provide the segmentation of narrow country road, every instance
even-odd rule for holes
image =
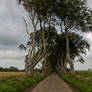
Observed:
[[[34,90],[30,90],[30,88],[22,92],[80,92],[78,91],[75,89],[74,89],[71,87],[70,86],[68,83],[64,82],[64,80],[59,77],[56,73],[53,73],[53,74],[49,76],[38,84],[35,88],[32,89]]]

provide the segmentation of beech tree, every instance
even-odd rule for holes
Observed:
[[[73,59],[74,61],[75,56],[79,57],[82,62],[83,60],[83,59],[80,53],[85,52],[84,48],[88,48],[89,46],[85,40],[82,39],[84,38],[80,36],[81,33],[79,32],[91,32],[92,20],[92,11],[87,7],[87,3],[86,0],[18,0],[20,4],[22,4],[25,9],[28,13],[28,16],[31,21],[32,25],[33,25],[34,31],[33,33],[29,33],[27,26],[26,20],[24,19],[25,24],[27,32],[30,38],[27,45],[29,50],[28,53],[28,54],[25,59],[26,74],[34,74],[34,67],[42,60],[43,60],[43,64],[42,69],[48,71],[48,70],[52,71],[55,66],[55,64],[58,59],[58,63],[59,62],[57,67],[59,70],[59,67],[63,67],[63,71],[67,70],[66,69],[67,64],[69,63],[71,72],[71,74],[74,74],[74,64]],[[48,50],[50,50],[50,47],[53,53],[53,46],[56,46],[56,50],[57,52],[59,48],[61,51],[61,52],[57,54],[57,57],[55,62],[51,63],[48,59],[48,57],[51,59],[50,57],[53,57],[53,54],[50,55],[52,56],[49,56]],[[55,42],[56,40],[56,36],[57,36],[59,40],[60,37],[56,35],[58,35],[59,30],[61,32],[59,33],[63,38],[64,36],[64,41],[61,40],[61,43],[64,44],[64,49],[62,44],[61,47],[61,48],[57,46],[59,42]],[[78,45],[80,49],[82,45],[82,47],[81,51],[79,48],[79,53],[77,48],[75,49],[74,47],[79,43],[75,43],[77,40],[78,38],[81,42],[81,45]],[[23,47],[25,48],[27,46],[22,45],[19,47]],[[71,43],[73,45],[72,49],[71,47]],[[71,49],[73,50],[75,52],[71,52]],[[78,33],[79,33],[79,35],[75,35]],[[83,47],[84,46],[88,46],[88,47]],[[56,30],[56,34],[55,31],[55,29]],[[69,35],[71,35],[71,37],[70,37]],[[58,26],[58,31],[57,29]],[[48,66],[49,68],[46,67]],[[71,38],[71,40],[69,39]],[[73,32],[75,33],[72,33]]]
[[[50,53],[48,57],[49,62],[52,64],[55,70],[60,71],[65,73],[67,69],[67,63],[65,67],[65,65],[66,61],[65,63],[65,57],[66,59],[65,54],[66,56],[66,50],[65,52],[66,48],[65,49],[66,45],[66,39],[65,35],[66,35],[64,32],[63,34],[59,35],[61,34],[57,35],[57,37],[55,41],[56,44],[53,44],[53,46],[49,46],[48,49],[48,53]],[[77,61],[81,62],[82,63],[86,62],[85,61],[82,56],[83,55],[87,55],[85,54],[89,51],[90,47],[90,46],[87,40],[83,38],[83,36],[78,35],[80,34],[72,33],[68,33],[69,43],[70,43],[69,46],[70,52],[70,56],[73,61],[74,64],[75,61],[74,60],[77,56]]]
[[[62,4],[62,0],[59,0],[57,4],[56,9],[54,8],[55,9],[54,12],[60,22],[57,24],[59,24],[61,29],[61,33],[65,33],[66,37],[66,54],[65,63],[66,61],[65,67],[67,63],[69,63],[71,68],[71,73],[74,74],[74,67],[73,62],[70,56],[69,42],[68,33],[69,32],[74,31],[75,33],[78,32],[82,31],[83,32],[87,32],[91,31],[90,28],[90,27],[92,24],[92,12],[91,10],[87,8],[87,4],[86,0],[63,0],[63,7]]]

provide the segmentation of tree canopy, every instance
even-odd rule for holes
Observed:
[[[33,72],[34,68],[39,62],[43,61],[42,66],[42,70],[51,72],[53,69],[54,68],[56,70],[60,70],[65,72],[67,64],[71,65],[70,66],[70,68],[72,75],[74,72],[74,61],[75,57],[77,57],[79,61],[83,63],[84,61],[82,54],[86,54],[88,48],[88,51],[90,47],[88,43],[81,34],[80,32],[91,32],[90,26],[91,28],[92,24],[92,10],[90,10],[87,6],[87,1],[85,0],[18,0],[20,4],[22,4],[25,9],[28,13],[28,16],[31,21],[32,24],[35,32],[29,33],[29,41],[28,41],[26,46],[22,45],[19,46],[29,50],[28,51],[28,54],[25,59],[25,64],[26,69],[25,69],[28,74],[29,72],[29,74]],[[27,25],[26,20],[24,20],[26,27],[27,29]],[[28,30],[27,31],[28,33]]]

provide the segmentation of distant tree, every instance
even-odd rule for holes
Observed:
[[[13,66],[12,66],[8,68],[6,68],[0,67],[0,71],[3,72],[11,72],[11,71],[15,72],[20,71],[19,69]]]
[[[12,65],[9,69],[9,71],[19,71],[19,69],[13,66]]]
[[[0,67],[0,71],[4,71],[4,68],[2,67]]]

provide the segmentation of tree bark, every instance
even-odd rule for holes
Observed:
[[[74,65],[72,59],[70,57],[70,53],[69,44],[69,40],[67,32],[65,36],[66,38],[66,62],[65,60],[66,65],[68,62],[70,66],[70,71],[72,75],[75,73],[74,69]]]

